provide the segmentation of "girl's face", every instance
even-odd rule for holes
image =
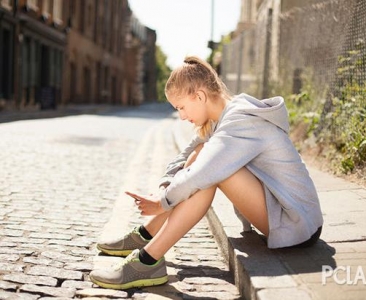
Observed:
[[[186,120],[196,125],[196,126],[200,126],[206,123],[209,119],[208,114],[206,103],[199,94],[195,94],[197,95],[180,97],[179,99],[172,98],[168,100],[174,108],[178,111],[179,115],[182,120]]]

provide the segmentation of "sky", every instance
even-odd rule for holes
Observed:
[[[207,45],[208,41],[211,40],[211,20],[212,10],[211,5],[214,1],[214,21],[213,40],[218,43],[221,39],[221,36],[229,33],[235,29],[240,16],[240,0],[129,0],[130,7],[134,14],[142,24],[156,31],[157,37],[157,43],[166,55],[168,65],[173,69],[181,64],[187,55],[196,55],[203,59],[207,58],[211,52]]]

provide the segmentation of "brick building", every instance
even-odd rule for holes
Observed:
[[[19,108],[54,107],[60,99],[61,93],[62,64],[64,51],[66,43],[66,34],[64,30],[66,19],[63,10],[63,0],[49,0],[1,0],[0,5],[0,96],[1,106],[8,108]]]
[[[15,108],[24,109],[54,108],[58,105],[86,103],[98,103],[135,105],[147,100],[156,100],[155,49],[156,35],[154,31],[142,25],[133,15],[126,0],[0,0],[0,108],[11,109]]]
[[[129,74],[128,78],[130,79],[127,85],[127,90],[129,95],[128,100],[129,104],[138,104],[145,100],[149,101],[157,99],[156,82],[156,68],[155,51],[156,35],[154,31],[141,24],[137,18],[132,14],[130,18],[130,23],[131,27],[128,35],[127,50],[126,57],[128,62],[127,67]]]

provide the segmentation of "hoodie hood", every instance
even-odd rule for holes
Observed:
[[[272,123],[287,133],[289,132],[288,112],[286,108],[285,103],[283,98],[279,96],[261,100],[259,100],[252,96],[243,93],[234,97],[231,102],[237,109],[242,109],[243,113],[254,115],[262,118],[267,121]]]

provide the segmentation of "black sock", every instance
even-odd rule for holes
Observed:
[[[151,240],[153,238],[143,225],[141,225],[138,230],[142,237],[147,240]]]
[[[139,258],[140,262],[146,265],[152,265],[156,263],[158,261],[152,257],[151,257],[149,253],[145,251],[145,249],[141,248],[139,254]]]

